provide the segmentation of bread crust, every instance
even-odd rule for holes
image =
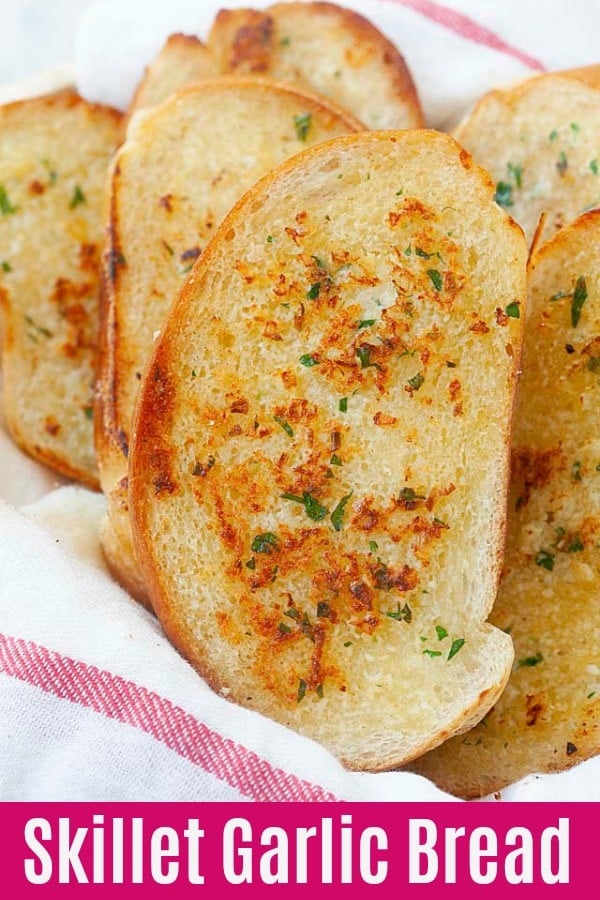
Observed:
[[[468,155],[449,138],[430,132],[381,132],[339,138],[305,152],[284,164],[260,182],[235,206],[198,262],[175,302],[166,327],[156,347],[144,381],[134,429],[130,466],[130,505],[133,513],[134,535],[138,556],[156,613],[170,639],[193,664],[213,687],[238,703],[252,707],[324,743],[350,768],[375,770],[390,768],[415,757],[480,718],[502,691],[512,659],[510,639],[482,624],[492,604],[500,563],[507,476],[507,458],[505,448],[512,391],[520,346],[520,326],[517,320],[512,321],[510,348],[511,356],[507,356],[503,349],[498,361],[502,368],[506,394],[496,413],[501,415],[502,438],[495,450],[493,469],[493,510],[486,519],[489,529],[481,559],[473,562],[480,575],[485,570],[484,583],[478,584],[477,599],[472,598],[472,614],[480,624],[469,639],[476,645],[480,640],[487,649],[481,654],[489,662],[493,660],[494,672],[475,692],[467,690],[462,703],[451,711],[441,702],[438,711],[440,717],[428,732],[419,722],[412,722],[413,731],[399,724],[402,716],[388,697],[382,724],[377,711],[377,689],[364,706],[363,696],[354,694],[352,680],[345,684],[344,677],[350,678],[348,671],[339,684],[331,669],[325,679],[324,699],[317,700],[314,693],[319,687],[307,674],[304,686],[311,696],[306,706],[290,697],[290,680],[297,676],[297,660],[286,656],[286,664],[281,672],[278,666],[281,650],[281,637],[277,637],[277,621],[286,614],[281,610],[253,613],[252,587],[248,599],[244,593],[238,598],[228,593],[232,587],[228,550],[219,551],[218,563],[214,542],[220,533],[224,548],[237,546],[236,528],[242,528],[241,543],[246,544],[245,520],[242,511],[249,508],[250,499],[245,498],[244,487],[256,479],[256,495],[248,488],[256,503],[260,503],[262,480],[259,471],[243,476],[236,490],[240,490],[239,511],[233,520],[219,513],[219,526],[214,520],[195,517],[196,507],[185,486],[189,471],[181,459],[180,429],[176,440],[173,433],[183,421],[191,422],[198,415],[198,423],[204,422],[203,403],[191,412],[182,399],[188,389],[182,385],[195,359],[205,359],[204,341],[211,340],[206,346],[218,346],[217,333],[212,334],[211,318],[206,307],[205,285],[210,281],[216,310],[226,310],[229,306],[219,291],[219,272],[223,272],[223,255],[226,246],[228,257],[239,271],[245,271],[243,261],[237,258],[236,233],[241,230],[239,240],[245,245],[245,227],[275,235],[273,244],[277,243],[280,226],[261,216],[265,204],[275,203],[280,191],[290,209],[295,207],[289,196],[294,196],[298,185],[305,185],[298,195],[297,206],[307,210],[305,220],[299,212],[300,221],[309,223],[314,212],[310,196],[328,196],[330,210],[335,217],[335,192],[328,194],[327,172],[333,181],[340,158],[349,161],[359,145],[364,156],[363,168],[374,175],[373,192],[382,188],[374,162],[379,152],[386,153],[397,143],[404,151],[431,162],[439,153],[447,165],[452,158],[452,170],[464,189],[471,177],[477,186],[477,195],[503,235],[523,270],[519,276],[517,264],[513,286],[521,303],[524,281],[525,247],[520,229],[507,217],[503,217],[491,202],[493,187],[485,173],[473,165]],[[201,508],[213,508],[206,495],[212,471],[216,472],[219,463],[220,443],[212,444],[207,436],[208,444],[196,450],[198,461],[194,467],[200,477],[194,495]],[[187,561],[181,560],[181,568],[176,567],[180,552],[179,539],[184,530],[189,537],[200,532],[215,535],[201,551],[195,538],[191,539]],[[274,542],[276,532],[291,554],[295,538],[286,529],[290,527],[287,513],[280,512],[283,518],[269,527]],[[396,202],[408,211],[421,210],[425,221],[430,221],[434,211],[429,212],[423,196],[413,198],[410,192],[405,200]],[[218,366],[207,375],[206,392],[207,416],[218,422],[220,413],[209,387],[219,370]],[[198,348],[187,356],[183,346],[192,348],[192,340],[188,325],[190,308],[196,309],[199,317],[196,331],[199,341]],[[260,430],[264,415],[239,399],[233,400],[232,411],[255,416]],[[213,499],[216,504],[227,503],[228,482],[221,477]],[[417,666],[423,659],[422,644],[410,651],[404,646],[404,652],[415,659]],[[411,698],[414,690],[401,675],[403,660],[393,664],[399,667],[398,678]],[[361,198],[356,200],[357,210],[365,197],[355,182],[354,168],[349,166],[348,175]],[[339,647],[332,657],[327,657],[331,667],[344,666]],[[276,578],[286,578],[288,560],[278,553],[277,561],[283,570]],[[365,659],[357,650],[360,666],[352,667],[353,676],[358,680]],[[385,640],[395,640],[409,632],[386,632]],[[295,590],[291,586],[295,576],[289,573],[281,589]],[[335,553],[343,560],[350,551],[341,543]],[[416,588],[406,571],[403,591]],[[279,631],[285,641],[292,628],[287,628],[285,618]],[[325,723],[319,721],[319,701],[327,710]],[[314,559],[309,554],[302,565],[313,572]],[[238,653],[256,662],[242,665],[236,661]],[[427,251],[420,247],[416,257],[431,258],[429,243]],[[377,414],[376,419],[384,428],[390,424],[385,416]],[[400,448],[390,431],[390,448],[397,452]],[[426,241],[427,227],[417,231],[418,240]],[[254,274],[258,284],[263,284],[260,264]],[[195,573],[193,583],[183,574],[187,567]],[[214,470],[207,459],[208,447],[215,457]],[[250,551],[241,549],[241,573],[245,570],[243,561]],[[250,259],[260,250],[252,244],[247,251]],[[309,527],[305,535],[306,540],[316,540],[313,530]],[[395,171],[402,172],[405,179],[410,178],[400,165],[401,154]],[[255,562],[260,571],[258,577],[260,582],[262,559],[255,554]],[[209,577],[211,582],[210,594],[206,593],[203,583]],[[265,270],[274,272],[282,262],[274,262]],[[351,505],[352,515],[360,517],[359,506]],[[212,610],[218,607],[215,620],[203,609]],[[232,396],[237,397],[236,381],[231,381]],[[306,599],[301,595],[298,619]],[[363,727],[369,728],[369,736],[359,735]],[[311,479],[319,468],[311,463]],[[445,628],[440,627],[441,640],[446,639]],[[266,668],[261,669],[259,659],[264,656]],[[261,379],[263,371],[262,362],[256,376]],[[363,240],[370,239],[367,231],[361,233]],[[315,252],[310,243],[304,253]],[[262,382],[254,390],[263,394]],[[194,430],[204,434],[203,428],[198,424]],[[475,333],[485,331],[475,323]],[[203,625],[205,616],[214,624]],[[360,710],[358,723],[354,703]],[[442,653],[432,648],[433,657]],[[260,305],[253,314],[260,317]],[[331,604],[337,602],[324,593]],[[408,704],[421,702],[414,697]],[[243,294],[236,302],[244,304]],[[452,202],[459,202],[455,191]],[[244,674],[243,683],[239,676],[243,668]],[[427,694],[428,688],[423,684],[421,689]],[[244,327],[240,324],[238,331],[243,334]],[[223,356],[222,364],[230,370]],[[270,644],[269,633],[276,642]],[[395,223],[395,212],[389,221]],[[385,294],[383,282],[379,290]],[[261,467],[270,465],[265,459]],[[221,637],[214,637],[215,628]],[[401,399],[398,395],[396,402],[401,405]],[[360,504],[358,497],[352,504]],[[325,494],[320,495],[326,503]],[[351,695],[352,702],[346,700]]]
[[[117,111],[98,104],[87,103],[70,88],[1,107],[0,118],[7,156],[0,160],[0,180],[9,199],[0,223],[7,255],[0,278],[6,285],[0,288],[4,321],[3,334],[4,405],[8,427],[16,442],[30,455],[61,474],[97,489],[99,485],[93,450],[91,392],[97,336],[97,300],[105,167],[118,141],[121,117]],[[53,229],[56,219],[65,220],[62,234]],[[72,134],[71,148],[65,148],[64,133]]]
[[[109,522],[103,529],[102,544],[111,569],[123,586],[144,603],[148,601],[133,557],[127,494],[127,461],[133,403],[130,386],[135,371],[143,372],[153,333],[161,327],[172,293],[184,277],[167,269],[138,297],[124,281],[135,262],[139,270],[142,263],[123,242],[123,234],[136,240],[140,225],[126,226],[123,221],[122,183],[130,177],[123,170],[135,156],[136,128],[116,159],[111,178],[109,223],[101,302],[101,337],[96,398],[95,442],[101,473],[102,486],[108,500]],[[148,187],[148,195],[169,221],[168,226],[181,244],[185,233],[189,246],[200,240],[195,226],[209,215],[217,220],[240,193],[275,162],[300,148],[306,139],[310,144],[320,128],[326,136],[363,127],[351,114],[315,95],[291,86],[249,77],[228,77],[184,88],[148,116],[140,127],[145,134],[156,127],[156,140],[146,140],[141,152],[151,158],[160,139],[168,142],[181,122],[186,122],[186,108],[196,108],[208,118],[227,115],[226,106],[243,98],[250,119],[245,143],[253,133],[263,161],[245,162],[245,145],[231,151],[237,157],[235,183],[220,196],[204,183],[191,208],[167,209],[171,189],[164,183],[176,183],[184,163],[190,179],[208,178],[205,167],[212,135],[209,126],[195,127],[194,146],[205,148],[191,164],[183,142],[178,139],[181,153],[170,147],[170,166],[161,159],[153,163],[153,194]],[[127,317],[135,304],[143,304],[148,332],[146,345],[132,345],[138,329],[130,325]],[[309,115],[311,128],[301,141],[294,130],[293,115],[295,109]],[[148,252],[155,255],[157,247],[149,242]],[[262,125],[259,111],[271,120]],[[143,219],[154,214],[149,208],[144,210]]]
[[[599,518],[596,458],[595,386],[595,351],[600,338],[599,256],[600,210],[591,210],[579,217],[534,252],[529,261],[530,307],[526,328],[522,378],[518,392],[514,421],[512,478],[505,569],[491,620],[499,627],[508,628],[515,642],[516,662],[506,690],[486,719],[462,739],[455,739],[417,762],[414,769],[448,791],[470,799],[498,791],[534,772],[560,772],[600,752],[600,695],[596,690],[597,648],[593,640],[597,629],[598,550],[594,535]],[[574,287],[583,276],[586,297],[573,324]]]

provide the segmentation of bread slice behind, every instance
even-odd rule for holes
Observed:
[[[541,237],[545,241],[584,211],[600,204],[600,66],[583,69],[537,76],[509,89],[492,91],[481,99],[468,119],[457,129],[455,136],[492,175],[497,184],[497,200],[520,223],[531,241],[541,213],[548,213]]]
[[[159,53],[146,70],[128,110],[128,116],[142,109],[160,104],[178,89],[199,81],[219,75],[213,57],[203,42],[193,35],[177,33],[169,36]]]
[[[591,211],[567,226],[535,253],[530,264],[529,311],[525,335],[523,371],[517,394],[513,442],[513,468],[506,558],[499,596],[490,619],[510,634],[515,643],[515,664],[506,690],[490,714],[473,731],[450,742],[417,762],[416,769],[450,792],[472,798],[498,790],[530,773],[560,771],[600,752],[600,672],[598,656],[600,625],[600,551],[597,544],[600,527],[600,453],[598,399],[600,382],[600,211]]]
[[[27,453],[59,472],[97,487],[97,472],[93,444],[93,386],[97,336],[99,274],[104,217],[104,193],[109,161],[117,144],[121,118],[115,110],[85,102],[70,89],[49,95],[0,107],[0,298],[2,309],[4,404],[7,424],[13,437]]]
[[[136,545],[155,609],[167,634],[217,691],[324,744],[351,769],[386,769],[416,756],[479,719],[499,697],[512,663],[512,640],[485,622],[494,598],[502,551],[508,467],[509,422],[521,337],[519,311],[524,298],[526,247],[521,230],[493,202],[492,181],[449,136],[416,130],[359,133],[329,141],[290,159],[249,191],[226,218],[184,284],[157,344],[143,383],[130,458],[130,490]]]
[[[398,49],[369,21],[357,13],[332,3],[322,2],[292,2],[275,4],[262,11],[250,9],[224,9],[218,13],[208,38],[208,46],[221,73],[254,74],[299,84],[330,98],[349,110],[371,129],[420,127],[424,122],[412,77]]]
[[[332,107],[314,95],[285,86],[250,78],[229,78],[187,88],[131,124],[129,138],[118,154],[112,181],[109,244],[107,252],[96,439],[103,488],[109,503],[109,521],[103,528],[103,545],[108,559],[117,576],[136,597],[144,598],[144,588],[133,559],[127,500],[127,457],[131,417],[141,377],[157,334],[162,327],[173,296],[226,213],[248,187],[290,155],[323,140],[361,128],[361,124],[348,113]]]

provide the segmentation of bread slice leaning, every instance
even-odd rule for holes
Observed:
[[[506,691],[488,716],[471,732],[450,742],[417,762],[418,770],[451,792],[472,798],[498,790],[530,773],[560,771],[600,752],[600,672],[598,655],[600,626],[600,452],[598,398],[600,390],[600,210],[584,214],[539,249],[530,263],[529,310],[524,343],[523,374],[518,387],[514,424],[512,480],[507,548],[503,578],[491,621],[511,634],[515,643],[516,661]]]
[[[332,99],[347,108],[371,129],[420,127],[424,122],[413,80],[400,52],[373,24],[358,13],[332,3],[322,2],[292,2],[275,4],[262,11],[250,9],[224,9],[218,13],[207,41],[220,73],[255,74],[300,84]]]
[[[512,663],[512,640],[485,622],[494,598],[502,551],[508,463],[508,433],[516,366],[520,352],[526,249],[522,232],[494,202],[492,181],[449,136],[417,131],[360,133],[330,141],[291,159],[249,191],[228,216],[185,283],[156,346],[142,389],[132,446],[130,495],[138,554],[155,609],[169,637],[219,692],[323,743],[351,769],[386,769],[416,756],[478,720],[499,697]]]
[[[476,161],[488,169],[497,184],[497,200],[521,224],[531,241],[541,213],[548,213],[540,239],[546,240],[585,210],[600,205],[600,65],[587,68],[537,76],[509,89],[492,91],[481,99],[468,119],[457,129],[455,136],[473,155]]]
[[[121,118],[117,111],[85,102],[71,89],[0,107],[0,293],[3,341],[2,357],[5,417],[12,436],[27,453],[59,472],[96,487],[98,478],[93,445],[93,386],[96,349],[100,260],[104,221],[104,193],[109,161],[117,144]]]
[[[157,56],[147,68],[127,112],[129,116],[142,109],[160,104],[177,90],[198,81],[213,77],[219,74],[212,56],[206,45],[195,36],[178,33],[169,36]]]
[[[108,499],[108,520],[103,526],[102,543],[113,572],[135,597],[142,599],[146,593],[133,557],[127,502],[127,457],[131,417],[142,374],[175,292],[229,209],[256,180],[289,156],[320,141],[361,128],[360,123],[347,113],[332,107],[312,94],[251,78],[213,80],[184,90],[130,124],[129,139],[117,155],[112,181],[110,223],[102,314],[102,342],[99,367],[96,442],[103,489]]]

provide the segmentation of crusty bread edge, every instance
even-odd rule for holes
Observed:
[[[176,323],[180,309],[184,309],[190,295],[195,290],[196,272],[200,266],[210,268],[214,244],[235,222],[239,208],[246,205],[276,177],[294,167],[299,157],[307,159],[329,144],[353,141],[352,135],[333,139],[306,150],[285,162],[263,178],[234,205],[195,264],[174,301],[166,328],[154,348],[137,400],[132,426],[129,486],[129,502],[135,552],[153,608],[168,639],[218,694],[223,688],[222,678],[209,661],[186,649],[185,630],[170,614],[160,573],[153,563],[152,545],[146,540],[146,502],[142,492],[138,504],[137,485],[141,474],[146,468],[146,457],[153,452],[152,433],[157,420],[165,422],[169,413],[170,387],[163,374],[164,336]],[[478,698],[451,723],[427,742],[407,751],[400,760],[397,753],[393,757],[361,759],[360,763],[340,756],[341,761],[349,769],[380,771],[403,765],[433,749],[450,737],[470,729],[487,714],[503,691],[510,675],[514,652],[510,652],[506,665],[504,679],[481,692]],[[507,450],[499,484],[503,485],[502,496],[498,498],[498,513],[493,523],[496,552],[491,568],[487,601],[482,618],[485,627],[503,633],[485,621],[493,605],[501,572],[504,551],[510,458]],[[445,139],[458,151],[460,161],[465,169],[475,169],[492,200],[495,187],[487,171],[474,163],[470,155],[451,136],[424,130],[420,134]],[[509,380],[510,398],[507,413],[506,446],[510,447],[511,424],[519,362],[521,357],[523,330],[521,326]],[[154,421],[142,420],[140,413],[144,396],[161,383],[160,400],[154,404],[156,414]],[[389,140],[391,131],[369,133],[372,139]],[[522,228],[506,213],[507,223],[519,233],[524,240]],[[521,300],[524,307],[525,295],[525,278]],[[507,650],[512,643],[506,635]]]

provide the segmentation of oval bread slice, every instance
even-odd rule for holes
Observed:
[[[472,797],[496,791],[530,773],[560,771],[600,752],[600,669],[599,665],[600,597],[600,445],[599,432],[600,349],[600,210],[583,215],[540,248],[530,263],[529,310],[524,342],[523,371],[514,412],[513,466],[506,559],[498,599],[491,617],[496,626],[509,631],[515,643],[515,665],[505,692],[485,720],[471,732],[450,742],[417,762],[418,770],[450,792]]]
[[[493,201],[493,184],[451,138],[428,131],[356,133],[297,155],[249,191],[229,215],[187,279],[158,343],[143,386],[131,460],[131,497],[136,543],[154,607],[169,637],[218,691],[322,743],[352,769],[385,769],[410,759],[479,719],[501,693],[513,659],[510,637],[484,623],[494,598],[502,548],[508,460],[508,430],[520,341],[526,250],[522,232]]]
[[[130,126],[129,137],[117,156],[112,179],[110,225],[105,271],[98,387],[96,442],[102,486],[108,500],[109,520],[103,525],[102,543],[112,570],[134,596],[143,599],[146,593],[133,557],[127,502],[127,457],[131,415],[143,370],[175,293],[225,214],[249,187],[286,158],[315,143],[363,127],[349,113],[333,107],[315,96],[290,87],[248,77],[216,80],[182,90],[163,105],[142,114]]]
[[[546,241],[561,227],[587,209],[600,204],[600,66],[539,76],[508,89],[492,91],[481,99],[468,119],[457,129],[455,136],[470,151],[477,162],[487,168],[497,184],[497,199],[523,227],[529,239],[533,237],[540,215],[545,212],[548,216],[539,240]]]
[[[370,129],[421,127],[423,119],[415,86],[401,53],[370,21],[352,10],[328,2],[292,2],[275,4],[262,11],[250,9],[222,9],[217,15],[207,42],[220,73],[254,74],[299,84],[330,98],[348,109]]]
[[[59,472],[96,488],[98,479],[93,442],[93,387],[98,329],[98,298],[108,165],[119,140],[121,116],[114,110],[85,102],[69,88],[56,93],[0,107],[0,304],[3,315],[3,368],[5,416],[12,436],[27,453]]]

